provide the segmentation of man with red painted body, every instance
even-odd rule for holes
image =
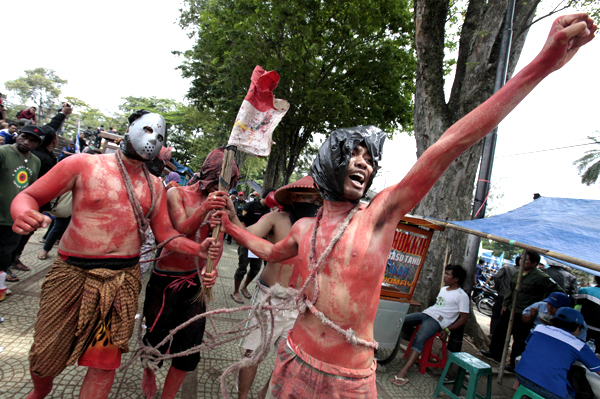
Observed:
[[[448,129],[438,141],[428,148],[401,182],[382,191],[366,206],[362,205],[348,223],[348,218],[368,188],[378,164],[384,133],[373,127],[337,130],[333,132],[321,148],[310,172],[326,202],[316,219],[306,218],[295,224],[287,238],[274,245],[234,226],[221,212],[223,228],[241,244],[247,246],[260,257],[270,262],[279,262],[297,255],[302,279],[308,278],[316,261],[327,251],[315,279],[311,280],[302,303],[314,302],[314,307],[299,316],[293,329],[279,349],[270,388],[272,397],[376,398],[373,329],[386,262],[397,222],[421,200],[450,164],[464,151],[485,136],[538,84],[552,72],[560,68],[571,59],[579,47],[592,40],[597,27],[586,13],[560,17],[554,23],[544,48],[534,60],[489,99]],[[332,239],[339,236],[340,229],[344,232],[332,249],[328,249]],[[327,319],[345,331],[345,336],[338,333]],[[336,152],[344,152],[341,157],[331,158]],[[319,289],[315,291],[315,280]]]
[[[201,286],[197,271],[205,267],[207,260],[167,250],[163,252],[152,273],[146,289],[144,308],[145,323],[148,328],[143,340],[146,344],[155,347],[175,328],[195,316],[206,312],[205,302],[197,296]],[[167,207],[172,224],[178,232],[199,243],[203,242],[210,232],[210,226],[205,220],[210,211],[227,207],[226,192],[217,191],[224,152],[224,148],[217,148],[208,155],[199,174],[195,174],[188,186],[173,188],[167,191]],[[187,374],[196,368],[200,359],[200,353],[173,358],[165,383],[161,398],[166,399],[174,398]],[[182,352],[202,343],[206,319],[202,318],[176,333],[170,342],[158,348],[163,354],[169,349],[171,354]],[[150,368],[145,368],[143,377],[142,387],[145,397],[152,398],[156,391],[155,374]],[[239,171],[234,161],[228,185],[235,186],[239,177]],[[214,285],[216,277],[216,268],[210,281],[203,275],[202,279],[207,286]]]
[[[246,228],[248,232],[258,237],[266,237],[272,243],[276,243],[284,239],[289,233],[294,223],[305,217],[314,217],[322,201],[320,196],[314,188],[314,183],[310,175],[276,190],[274,198],[277,204],[284,207],[282,212],[271,212],[265,215],[256,223]],[[290,286],[297,287],[298,269],[294,269],[295,257],[282,263],[268,262],[258,280],[258,289],[253,300],[253,304],[261,301],[269,287],[278,284],[284,287]],[[298,315],[298,311],[282,311],[275,314],[274,319],[272,339],[269,346],[276,346],[281,340],[285,340]],[[239,399],[246,399],[256,375],[258,364],[240,369],[239,376]],[[260,343],[261,331],[257,329],[243,339],[240,345],[246,350],[245,357],[249,357],[258,347]],[[258,397],[264,399],[267,392],[269,381],[258,393]],[[282,301],[277,298],[271,298],[271,304],[276,305]],[[256,324],[258,322],[253,318],[248,326]],[[229,215],[235,214],[235,208],[230,208]],[[237,226],[243,226],[238,221]]]
[[[165,192],[159,179],[150,176],[143,163],[157,156],[166,138],[165,121],[160,115],[141,110],[135,112],[129,117],[130,125],[118,152],[110,155],[90,156],[86,154],[74,155],[59,163],[44,176],[17,196],[10,207],[14,222],[13,231],[21,235],[50,224],[50,219],[37,211],[40,205],[72,190],[72,219],[60,242],[58,255],[44,282],[32,348],[30,352],[30,368],[34,389],[26,398],[43,398],[51,392],[53,379],[67,366],[76,362],[89,368],[80,391],[81,398],[107,398],[117,369],[120,364],[121,353],[128,351],[128,342],[132,334],[141,282],[138,262],[143,233],[150,224],[159,243],[179,234],[172,226],[168,216]],[[175,238],[166,245],[167,249],[198,256],[216,259],[220,253],[221,246],[210,238],[200,244],[185,238]],[[214,274],[206,278],[214,283]]]

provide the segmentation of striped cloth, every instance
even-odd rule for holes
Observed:
[[[67,264],[60,255],[55,258],[53,266],[47,275],[42,287],[39,312],[35,327],[34,340],[29,356],[31,372],[40,377],[56,377],[68,366],[75,364],[87,347],[91,337],[100,320],[106,320],[111,311],[111,342],[123,352],[128,352],[128,342],[133,332],[141,284],[140,264],[120,270],[112,270],[101,268],[86,270]]]

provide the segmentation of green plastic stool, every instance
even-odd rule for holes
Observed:
[[[526,396],[532,399],[545,399],[544,397],[534,392],[527,388],[522,385],[521,384],[513,397],[513,399],[518,399],[524,397],[522,396]]]
[[[451,354],[443,371],[433,396],[436,398],[441,391],[453,398],[458,399],[461,391],[463,388],[467,389],[466,399],[473,399],[477,398],[486,399],[490,399],[492,392],[492,370],[491,366],[465,352],[458,352]],[[459,368],[451,391],[444,386],[444,381],[450,366],[454,362]],[[485,397],[477,394],[477,385],[480,377],[488,375],[487,392]],[[464,385],[464,380],[466,372],[470,375],[468,386]]]

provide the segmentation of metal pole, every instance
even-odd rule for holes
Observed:
[[[484,218],[487,203],[496,144],[498,127],[496,127],[484,138],[484,145],[477,184],[472,214],[472,219]],[[516,0],[509,0],[506,13],[498,63],[496,73],[494,89],[494,94],[504,85],[506,81],[513,31],[513,20]],[[480,237],[469,235],[467,241],[464,262],[470,273],[474,270],[477,260],[480,242]]]

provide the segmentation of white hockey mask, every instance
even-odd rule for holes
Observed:
[[[165,142],[166,134],[166,124],[165,120],[161,115],[154,113],[149,113],[143,115],[131,123],[128,130],[124,136],[124,142],[128,150],[132,149],[138,156],[147,161],[156,158],[160,153],[161,148]]]

